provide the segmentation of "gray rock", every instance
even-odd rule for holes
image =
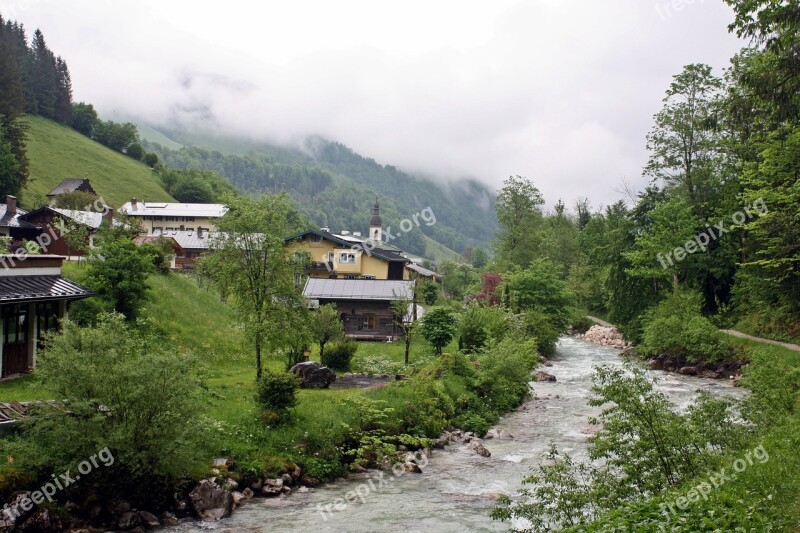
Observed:
[[[140,526],[142,521],[139,513],[131,511],[127,511],[121,516],[118,521],[118,527],[122,530],[130,530],[136,527]]]
[[[491,452],[486,448],[480,442],[474,441],[467,445],[469,449],[474,451],[478,454],[484,457],[491,457]]]
[[[192,491],[189,496],[192,506],[196,514],[203,520],[219,520],[230,515],[233,505],[233,500],[231,494],[221,487],[209,480],[203,480]]]
[[[242,492],[234,491],[231,494],[233,501],[234,505],[238,506],[241,502],[245,500],[245,496]]]
[[[162,525],[167,526],[175,526],[179,524],[179,520],[177,518],[173,513],[167,511],[163,511],[160,516],[160,521]]]
[[[158,527],[160,524],[159,519],[153,514],[146,511],[139,511],[139,516],[143,525],[149,529]]]
[[[250,488],[248,487],[249,488],[245,488],[242,492],[242,494],[245,500],[247,500],[252,499],[255,495],[254,491]]]
[[[301,381],[301,387],[304,388],[318,389],[327,388],[336,380],[335,372],[327,367],[323,366],[319,363],[311,361],[295,364],[289,371],[299,377]]]
[[[546,372],[540,370],[535,373],[534,377],[537,382],[553,382],[557,381],[556,377]]]
[[[280,494],[283,492],[284,484],[283,479],[278,478],[276,479],[266,479],[262,488],[261,489],[263,495],[268,496],[275,496]]]
[[[59,533],[65,529],[59,517],[48,509],[39,509],[32,514],[29,518],[25,520],[19,530],[25,532],[48,533]]]

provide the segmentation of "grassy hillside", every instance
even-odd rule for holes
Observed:
[[[149,201],[170,201],[171,197],[158,183],[152,171],[146,166],[85,137],[70,128],[36,116],[27,116],[29,126],[27,148],[30,165],[30,179],[21,196],[24,206],[29,206],[56,186],[62,179],[72,177],[88,177],[97,192],[112,207],[118,207],[134,196]]]

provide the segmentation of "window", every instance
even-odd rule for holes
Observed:
[[[375,330],[375,316],[371,314],[361,316],[361,320],[359,325],[359,329],[366,330]]]
[[[37,340],[41,344],[42,338],[48,333],[58,331],[58,302],[52,301],[43,303],[36,304],[37,332]]]
[[[339,264],[356,264],[356,253],[340,252],[339,255]]]
[[[322,239],[321,236],[314,234],[313,233],[310,237],[310,242],[313,243],[317,243],[321,242]]]
[[[3,332],[4,336],[3,341],[6,344],[25,343],[27,339],[27,306],[14,305],[3,309],[3,313],[4,327]]]

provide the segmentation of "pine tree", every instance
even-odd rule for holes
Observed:
[[[55,57],[46,44],[42,32],[36,29],[31,46],[34,61],[33,84],[36,99],[37,113],[42,116],[51,119],[55,117],[55,113],[58,84],[58,77]]]
[[[20,119],[23,114],[25,105],[21,82],[14,59],[5,44],[0,44],[0,126],[2,141],[6,150],[13,154],[17,165],[4,165],[8,176],[3,176],[3,189],[0,193],[16,195],[26,182],[28,174],[28,161],[25,148],[25,127]]]
[[[70,74],[66,62],[59,56],[56,61],[57,74],[58,78],[55,106],[55,112],[54,119],[61,123],[66,124],[70,123],[72,116],[72,90]]]

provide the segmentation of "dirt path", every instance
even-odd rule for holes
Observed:
[[[758,342],[780,346],[795,351],[800,351],[800,345],[763,338],[753,336],[734,330],[721,329],[720,331],[726,334],[736,337],[750,340]]]
[[[587,315],[586,317],[600,325],[604,327],[617,327],[596,317],[590,316]]]
[[[795,351],[800,351],[800,345],[773,340],[749,335],[735,330],[721,329],[719,331],[732,336],[762,343],[776,345]],[[586,315],[586,317],[600,325],[606,327],[617,327],[596,317]]]

